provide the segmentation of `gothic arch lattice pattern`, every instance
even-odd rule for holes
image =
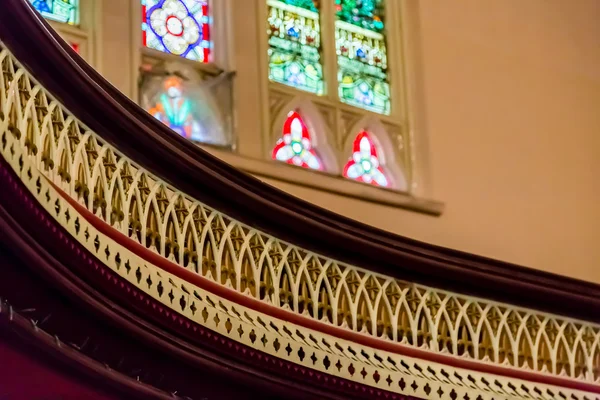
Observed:
[[[388,342],[469,360],[548,375],[557,375],[573,381],[600,384],[600,325],[402,281],[311,252],[235,220],[186,195],[135,163],[91,131],[36,82],[0,43],[0,149],[13,166],[30,165],[20,173],[24,177],[31,175],[28,186],[53,207],[96,252],[102,251],[138,282],[147,279],[135,270],[122,258],[89,232],[72,213],[65,213],[64,204],[52,196],[45,182],[51,182],[97,217],[142,246],[189,271],[257,300],[339,328]]]
[[[518,377],[507,377],[464,369],[394,353],[347,340],[269,315],[215,294],[136,255],[124,246],[96,229],[74,206],[57,192],[55,188],[32,163],[33,159],[23,158],[25,147],[13,146],[18,139],[7,134],[6,146],[0,148],[2,155],[19,174],[22,181],[48,214],[36,213],[42,229],[51,234],[56,234],[56,225],[62,225],[69,233],[63,237],[65,250],[78,259],[83,271],[87,270],[98,279],[119,290],[131,301],[148,310],[177,331],[225,345],[242,355],[270,363],[280,360],[279,367],[294,367],[294,371],[334,383],[340,378],[354,382],[353,390],[363,389],[357,385],[367,385],[372,398],[406,399],[408,395],[423,399],[452,400],[462,399],[493,400],[503,399],[526,400],[534,399],[545,400],[565,399],[578,400],[600,400],[594,393],[524,380]],[[0,162],[0,180],[11,188],[15,187],[15,182]],[[96,258],[89,257],[85,251],[75,251],[76,244],[85,246]],[[232,341],[257,350],[245,352]],[[33,202],[21,193],[21,197],[30,208]],[[337,384],[343,387],[345,383],[339,379]]]

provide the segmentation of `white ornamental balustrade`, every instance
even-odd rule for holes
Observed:
[[[403,281],[340,262],[286,242],[235,220],[176,189],[129,159],[90,130],[40,85],[0,42],[0,128],[3,151],[8,142],[6,134],[12,135],[28,161],[59,188],[116,230],[175,264],[247,296],[327,324],[392,342],[429,351],[522,370],[563,376],[579,382],[600,383],[600,327],[595,324],[454,293]]]

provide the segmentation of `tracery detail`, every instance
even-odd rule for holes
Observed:
[[[188,59],[206,63],[209,62],[210,52],[210,27],[208,2],[201,0],[142,0],[142,14],[143,20],[142,27],[143,31],[142,38],[144,46],[164,52],[177,55]]]
[[[114,266],[114,271],[149,290],[152,296],[213,324],[221,331],[243,337],[237,326],[224,329],[229,318],[244,324],[244,332],[264,328],[270,346],[279,341],[272,354],[283,354],[290,336],[285,327],[275,329],[260,319],[253,327],[243,313],[233,313],[216,301],[201,304],[205,292],[197,294],[175,276],[172,283],[163,271],[155,271],[138,257],[127,258],[122,248],[116,251],[116,241],[109,245],[95,229],[66,208],[67,203],[53,188],[58,187],[97,217],[132,240],[188,270],[261,301],[331,325],[390,342],[520,371],[554,375],[577,382],[600,383],[600,328],[598,324],[402,281],[312,252],[240,222],[183,193],[135,163],[92,131],[68,111],[37,82],[0,43],[0,131],[2,155],[44,204],[48,214],[56,217],[70,232]],[[410,363],[404,355],[396,361],[381,357],[379,351],[369,353],[332,346],[329,339],[319,342],[304,333],[297,342],[303,345],[313,341],[323,361],[317,364],[307,353],[300,362],[324,368],[336,367],[339,355],[347,354],[342,366],[358,379],[368,380],[373,386],[385,381],[399,391],[417,384],[420,392],[409,392],[425,398],[439,390],[431,382],[457,382],[454,393],[444,386],[442,400],[474,398],[467,388],[478,388],[483,400],[494,398],[536,398],[551,400],[558,398],[595,399],[598,395],[562,395],[563,388],[515,385],[508,380],[491,381],[463,371],[458,376]],[[366,374],[354,368],[364,362]],[[254,334],[249,343],[253,344],[261,337]]]
[[[283,127],[283,136],[277,142],[272,153],[272,158],[289,164],[311,169],[319,170],[323,170],[323,165],[313,146],[310,133],[300,115],[296,112],[292,110],[288,115]]]
[[[352,156],[345,166],[343,172],[344,177],[365,183],[377,186],[388,187],[390,183],[382,166],[378,153],[376,144],[365,130],[357,135],[353,143],[353,152]]]
[[[336,51],[338,58],[338,89],[340,100],[348,104],[383,114],[390,114],[390,91],[387,70],[387,52],[384,31],[384,0],[336,0],[336,22],[335,27]]]
[[[321,45],[318,0],[267,0],[268,10],[268,25],[267,32],[269,36],[269,80],[321,95],[324,91],[323,73],[321,61]]]

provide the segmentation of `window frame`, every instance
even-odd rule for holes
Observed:
[[[306,88],[300,88],[294,87],[295,90],[313,94],[317,96],[324,96],[327,92],[324,63],[322,37],[321,15],[320,11],[317,11],[317,16],[316,20],[319,27],[318,40],[319,46],[317,47],[304,45],[307,47],[311,47],[317,50],[319,57],[319,66],[322,72],[320,93],[316,93]],[[264,21],[268,23],[268,10],[272,5],[268,3],[284,2],[283,7],[278,9],[291,12],[299,16],[315,20],[315,19],[307,15],[315,12],[309,11],[299,7],[285,4],[285,0],[265,0],[267,11],[267,19]],[[271,69],[269,66],[268,72],[270,81]],[[272,50],[270,44],[268,47],[268,51]],[[283,83],[279,83],[285,86],[290,86]],[[269,36],[267,42],[273,37]]]
[[[232,34],[230,6],[232,0],[207,0],[208,4],[210,39],[211,44],[209,61],[205,63],[189,59],[145,46],[142,39],[142,26],[143,18],[141,10],[141,0],[129,0],[133,31],[131,35],[133,59],[131,75],[136,78],[131,81],[131,98],[141,106],[142,96],[140,84],[143,72],[143,68],[161,63],[176,70],[192,70],[194,74],[202,78],[207,77],[215,78],[226,72],[230,78],[236,74],[226,71],[232,71],[233,58],[232,53],[233,49],[229,45]],[[231,127],[233,136],[230,143],[224,146],[207,143],[193,143],[197,145],[206,146],[235,151],[238,146],[238,139],[234,122]],[[232,109],[233,118],[235,122],[235,109]]]
[[[397,157],[397,152],[393,150],[396,147],[392,137],[388,131],[379,120],[370,115],[366,115],[349,129],[350,133],[346,138],[343,148],[342,160],[344,167],[353,155],[354,142],[357,136],[363,131],[367,133],[375,145],[382,166],[390,183],[385,189],[405,193],[410,191],[406,174],[407,169],[405,163]],[[353,179],[343,176],[342,170],[342,177],[347,180],[354,181]],[[362,183],[369,186],[374,186],[366,183]]]
[[[207,0],[208,4],[210,20],[211,52],[210,61],[206,63],[195,61],[147,47],[142,42],[142,25],[141,0],[129,0],[131,18],[133,31],[131,35],[133,60],[132,65],[132,76],[136,78],[131,81],[131,97],[137,101],[140,97],[139,81],[141,74],[140,70],[144,64],[154,64],[160,62],[171,65],[180,65],[184,68],[190,68],[195,70],[201,75],[216,76],[225,71],[231,71],[231,50],[228,45],[231,37],[231,29],[229,22],[231,18],[228,8],[232,0]],[[219,23],[215,24],[216,19]]]
[[[284,182],[288,179],[283,175],[298,176],[298,185],[405,208],[403,197],[423,194],[421,180],[419,190],[415,191],[415,160],[424,161],[413,155],[415,125],[412,110],[407,106],[414,101],[414,81],[407,85],[410,70],[405,51],[404,21],[400,19],[407,9],[414,11],[414,7],[402,1],[387,0],[386,21],[394,20],[399,23],[386,24],[386,36],[388,52],[388,68],[391,96],[391,111],[389,115],[379,114],[343,103],[338,97],[337,60],[335,41],[335,9],[332,1],[331,7],[321,7],[322,51],[326,93],[320,96],[269,80],[267,17],[267,4],[265,0],[253,0],[244,5],[243,10],[231,11],[231,0],[214,0],[211,4],[211,25],[214,57],[208,65],[161,52],[156,58],[186,64],[204,72],[218,71],[219,67],[234,71],[237,63],[245,78],[253,77],[255,85],[242,85],[242,81],[237,79],[233,89],[235,119],[251,116],[258,119],[243,130],[235,123],[235,140],[230,150],[203,144],[197,145],[224,159],[233,158],[233,165],[254,174],[254,168],[248,168],[246,164],[257,162],[262,165],[255,174]],[[321,121],[315,123],[305,107],[299,106],[306,124],[320,130],[319,123],[326,125],[327,140],[339,171],[320,172],[287,165],[271,158],[273,147],[281,134],[281,124],[277,124],[278,116],[292,110],[279,108],[277,96],[285,98],[282,105],[310,103],[320,115]],[[380,122],[392,145],[384,150],[393,152],[393,157],[386,153],[389,168],[390,160],[395,160],[406,181],[406,188],[380,188],[353,181],[342,176],[341,171],[349,155],[346,144],[351,142],[359,131],[369,127],[363,126],[358,129],[348,128],[367,116]],[[139,60],[134,67],[134,77],[138,77],[141,60],[155,55],[141,43],[141,16],[139,0],[132,0],[134,24],[133,35],[135,57]],[[241,48],[248,46],[240,39],[248,37],[247,27],[251,26],[257,39],[250,48],[256,49],[256,64],[247,65],[249,54],[237,55]],[[256,95],[260,106],[240,106],[243,101],[239,95]],[[137,80],[133,79],[133,98],[139,99]],[[247,16],[253,21],[248,26],[241,24]],[[332,23],[325,23],[323,18],[330,18]],[[374,132],[378,140],[381,134]]]
[[[71,24],[59,21],[53,18],[43,16],[45,20],[55,22],[55,23],[63,25],[78,26],[81,24],[81,0],[78,0],[77,3],[76,9],[78,10],[78,16],[77,14],[78,19],[77,24]],[[33,0],[29,0],[30,4],[32,4]]]
[[[247,156],[204,145],[199,145],[207,152],[237,168],[248,173],[269,184],[273,184],[278,187],[289,192],[288,187],[298,187],[351,198],[362,201],[411,211],[436,217],[441,216],[445,207],[444,203],[429,198],[417,197],[408,192],[365,184],[348,179],[340,175],[332,175],[326,172],[301,168],[278,161],[261,159]]]
[[[95,43],[97,34],[96,31],[99,25],[96,19],[100,14],[100,0],[78,0],[79,16],[79,23],[75,25],[59,22],[48,18],[44,18],[55,31],[70,45],[76,45],[78,48],[78,54],[90,64],[95,67],[99,59],[98,48]]]
[[[311,102],[298,97],[283,106],[276,114],[271,125],[271,133],[269,143],[271,154],[277,142],[282,136],[282,130],[287,118],[288,114],[293,111],[298,113],[310,133],[313,145],[323,165],[323,170],[306,169],[312,171],[334,176],[341,175],[340,163],[336,153],[332,148],[335,141],[331,131],[321,116],[317,107]],[[275,162],[282,162],[273,159],[271,155],[271,160]]]
[[[384,32],[386,40],[388,63],[388,80],[390,87],[390,113],[386,115],[356,107],[342,102],[338,93],[338,66],[336,50],[335,30],[336,20],[334,0],[321,0],[320,14],[322,59],[325,83],[325,94],[319,95],[299,90],[291,86],[271,81],[269,75],[267,20],[268,6],[266,0],[254,0],[258,8],[257,19],[261,88],[260,96],[268,101],[269,107],[263,107],[262,118],[263,134],[262,158],[274,162],[270,157],[273,145],[272,132],[277,131],[276,118],[282,111],[274,106],[284,97],[284,104],[293,99],[300,98],[315,105],[327,121],[333,137],[329,142],[337,159],[345,161],[347,157],[347,144],[363,129],[368,130],[368,126],[363,126],[358,130],[351,131],[356,122],[370,118],[379,122],[385,129],[385,146],[390,143],[385,149],[388,166],[393,168],[395,177],[400,177],[400,184],[394,189],[384,189],[402,193],[412,193],[416,186],[412,169],[415,163],[412,121],[414,121],[408,98],[412,101],[414,96],[408,91],[414,89],[408,86],[408,58],[406,50],[405,24],[402,18],[407,12],[407,8],[414,11],[412,6],[407,6],[404,1],[387,0],[385,5],[386,9],[386,22]],[[365,190],[378,189],[365,184],[354,182],[343,177],[351,186],[356,184],[365,186]],[[343,166],[339,161],[338,166],[340,177]],[[379,132],[375,135],[379,138],[383,134]],[[315,171],[305,171],[310,174]]]
[[[399,1],[387,0],[385,5],[387,21],[383,33],[386,41],[388,64],[387,72],[390,89],[390,114],[382,114],[344,103],[339,97],[338,88],[338,64],[335,39],[335,24],[336,18],[333,0],[321,0],[320,10],[321,44],[322,61],[324,81],[324,93],[320,95],[304,91],[301,92],[311,99],[322,99],[334,105],[338,108],[356,110],[378,116],[384,120],[389,119],[396,121],[406,119],[405,100],[405,78],[403,50],[404,45],[402,33],[401,6]],[[268,8],[266,0],[255,0],[258,4],[258,27],[262,29],[260,37],[261,65],[262,70],[266,72],[267,87],[278,87],[278,91],[289,89],[293,94],[299,91],[293,87],[284,84],[271,81],[268,77],[268,58],[267,54],[269,47],[266,29],[266,23],[268,15]],[[390,18],[398,23],[389,24]]]
[[[141,0],[131,0],[132,14],[134,18],[133,24],[137,32],[131,36],[135,43],[133,49],[139,49],[141,61],[145,58],[157,59],[171,63],[182,63],[182,64],[208,74],[215,75],[226,70],[230,70],[228,44],[230,33],[229,15],[227,8],[231,0],[208,0],[210,39],[211,44],[209,62],[200,62],[188,59],[172,54],[144,46],[142,42],[142,25],[143,21],[141,13]],[[216,25],[215,21],[220,21]]]

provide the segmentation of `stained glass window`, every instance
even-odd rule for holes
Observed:
[[[78,0],[29,0],[32,4],[41,15],[50,20],[73,25],[77,25],[79,22],[79,4]]]
[[[160,76],[148,79],[142,86],[142,105],[150,114],[180,135],[193,141],[198,142],[224,146],[230,144],[230,139],[223,129],[221,124],[216,119],[214,110],[207,106],[209,102],[208,95],[195,84],[189,84],[177,76],[173,75],[166,78]]]
[[[210,40],[210,25],[208,5],[208,1],[198,0],[142,0],[142,13],[143,20],[142,27],[143,31],[142,36],[144,46],[164,52],[177,55],[188,59],[205,63],[209,61],[211,45]]]
[[[270,80],[320,95],[324,93],[323,71],[321,60],[321,45],[318,0],[267,0],[268,9],[269,63],[269,76]]]
[[[335,27],[336,49],[338,60],[338,68],[339,98],[345,103],[378,113],[389,114],[390,110],[390,91],[387,70],[387,53],[384,32],[384,0],[335,0],[337,18]]]
[[[367,132],[363,131],[357,135],[353,143],[353,152],[351,157],[345,166],[343,172],[344,177],[365,183],[383,187],[387,187],[391,184],[383,168],[378,152],[376,144]]]
[[[272,153],[272,158],[279,161],[309,169],[323,170],[323,164],[313,146],[311,136],[305,123],[297,112],[291,111],[288,115],[283,127],[283,135],[277,142]]]

